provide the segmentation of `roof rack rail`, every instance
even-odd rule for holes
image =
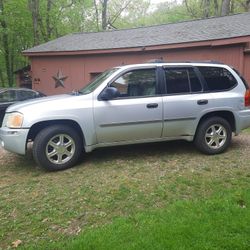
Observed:
[[[160,58],[161,59],[151,59],[145,63],[167,63],[167,62]]]
[[[218,64],[225,64],[221,62],[220,61],[212,60],[185,60],[169,61],[165,61],[162,59],[152,59],[146,62],[147,63],[203,63]]]
[[[178,61],[167,61],[170,63],[204,63],[219,64],[225,64],[221,62],[220,61],[212,60],[187,60],[183,61],[182,60]]]

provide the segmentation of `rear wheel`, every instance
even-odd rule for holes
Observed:
[[[227,149],[231,142],[232,134],[232,130],[230,125],[226,119],[219,117],[212,117],[202,121],[197,130],[197,131],[194,142],[197,148],[201,151],[206,154],[218,154],[223,152]]]
[[[53,125],[41,130],[35,138],[33,146],[33,154],[34,158],[38,165],[48,170],[53,171],[66,169],[71,167],[75,165],[79,159],[83,149],[83,144],[81,138],[71,127],[64,125]]]

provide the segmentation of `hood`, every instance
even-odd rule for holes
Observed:
[[[13,104],[7,108],[6,112],[15,112],[15,111],[23,113],[28,112],[34,113],[46,111],[53,109],[57,110],[59,109],[61,110],[66,109],[75,104],[79,99],[83,101],[83,102],[90,99],[90,95],[78,95],[64,94],[62,95],[56,95],[47,97],[43,97],[29,100],[20,102]]]

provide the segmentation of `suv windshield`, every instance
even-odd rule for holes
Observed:
[[[78,91],[80,92],[78,93],[83,94],[88,94],[95,90],[97,87],[111,75],[116,71],[118,70],[118,68],[115,68],[108,70],[104,72],[101,74],[86,86]]]

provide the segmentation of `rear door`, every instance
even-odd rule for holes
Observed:
[[[171,137],[190,136],[194,135],[199,118],[205,109],[208,109],[210,105],[212,97],[210,93],[204,93],[203,88],[199,74],[197,68],[186,66],[188,67],[167,67],[163,68],[167,95],[163,97],[164,109],[163,107],[164,120],[163,137]]]
[[[129,70],[123,73],[108,85],[118,89],[120,93],[119,97],[113,100],[106,101],[102,100],[96,100],[94,103],[94,116],[96,127],[97,142],[100,143],[129,142],[160,138],[161,136],[163,125],[163,106],[162,97],[159,93],[159,89],[157,71],[156,67],[151,67],[147,68]]]

